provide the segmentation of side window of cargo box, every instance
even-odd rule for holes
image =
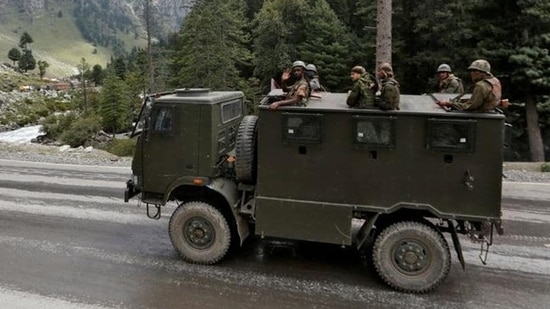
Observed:
[[[282,141],[286,144],[318,144],[322,142],[323,122],[323,115],[321,114],[288,113],[283,113],[281,116],[282,126],[281,124],[282,132]]]
[[[427,120],[426,133],[426,148],[432,151],[438,152],[459,153],[471,153],[475,152],[476,121],[469,119],[437,119],[433,118]]]
[[[359,116],[353,116],[353,142],[356,148],[361,149],[393,149],[396,144],[396,138],[395,127],[396,117]]]

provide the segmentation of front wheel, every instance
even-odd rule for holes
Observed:
[[[174,247],[183,259],[189,262],[199,264],[214,264],[223,258],[229,249],[231,240],[231,235],[230,228],[226,219],[220,211],[208,203],[202,202],[189,202],[179,206],[174,212],[171,217],[169,225],[169,233],[171,241]]]
[[[425,293],[434,289],[442,283],[449,274],[451,263],[450,251],[447,242],[439,232],[429,225],[418,222],[406,221],[396,223],[385,228],[375,240],[373,251],[373,262],[379,276],[390,286],[399,291],[417,293]]]

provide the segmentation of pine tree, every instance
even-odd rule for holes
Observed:
[[[479,46],[484,57],[490,61],[496,75],[501,77],[504,92],[513,100],[521,100],[525,102],[525,110],[529,143],[532,161],[541,162],[545,160],[544,150],[537,108],[542,108],[542,104],[547,100],[547,96],[550,91],[550,32],[550,2],[534,0],[514,1],[510,0],[502,1],[492,0],[482,2],[473,11],[474,16],[488,19],[490,27],[481,27],[476,34],[480,40]]]
[[[8,58],[13,61],[13,65],[15,66],[15,63],[20,60],[20,59],[22,55],[18,48],[13,47],[15,48],[10,49],[8,53]]]
[[[99,113],[102,119],[102,124],[104,131],[116,134],[120,129],[128,127],[128,122],[129,124],[131,114],[128,91],[126,83],[115,75],[111,73],[105,78],[101,93]]]
[[[242,80],[238,66],[248,66],[251,60],[251,54],[247,48],[249,38],[244,30],[247,25],[245,14],[245,6],[243,0],[204,0],[198,2],[187,17],[180,33],[180,39],[174,56],[176,75],[174,82],[178,87],[203,87],[221,90],[236,89]]]
[[[30,44],[34,42],[32,38],[29,33],[25,31],[21,36],[20,39],[19,47],[23,49],[24,51],[29,49],[28,43],[29,44]]]
[[[307,13],[309,6],[306,0],[297,0],[293,1],[279,0],[266,0],[261,9],[257,14],[253,22],[253,26],[255,62],[255,69],[254,74],[259,77],[262,87],[267,88],[271,78],[279,79],[281,73],[284,69],[289,67],[294,60],[300,60],[300,55],[297,47],[304,42],[306,32],[303,27],[306,23]]]
[[[38,64],[40,78],[42,79],[45,75],[46,74],[46,70],[49,66],[49,63],[46,61],[39,60],[37,64]]]
[[[88,110],[87,89],[87,77],[90,73],[90,64],[86,62],[86,58],[81,58],[81,60],[77,67],[79,72],[79,75],[84,102],[83,101],[84,107],[84,113],[86,114]]]
[[[104,71],[101,65],[97,64],[93,66],[92,71],[90,77],[96,86],[102,85],[102,84],[104,77]]]
[[[36,67],[36,61],[33,55],[31,50],[27,49],[26,51],[25,49],[19,61],[19,68],[23,71],[25,72],[34,70]]]
[[[348,48],[351,44],[351,37],[349,33],[330,6],[325,0],[311,0],[309,9],[306,12],[306,17],[304,41],[298,44],[298,50],[299,58],[309,63],[315,64],[320,75],[321,82],[324,86],[332,91],[344,91],[350,84],[348,74],[352,64],[350,61],[352,51]]]

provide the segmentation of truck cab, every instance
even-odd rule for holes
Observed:
[[[483,254],[492,243],[494,229],[501,234],[501,189],[504,116],[498,113],[470,113],[445,110],[434,102],[438,99],[449,99],[448,95],[402,95],[400,110],[349,109],[345,93],[323,93],[309,100],[307,107],[284,107],[274,110],[268,108],[269,103],[282,95],[281,90],[272,91],[257,105],[257,115],[243,115],[243,94],[239,92],[217,92],[201,89],[182,89],[146,99],[134,134],[139,135],[132,167],[134,177],[127,182],[126,201],[138,194],[147,207],[149,217],[160,218],[161,206],[174,199],[179,205],[170,218],[169,233],[173,246],[185,261],[201,264],[214,264],[224,257],[232,243],[242,243],[251,232],[263,239],[284,239],[326,243],[370,251],[378,275],[392,288],[405,292],[424,293],[433,290],[444,281],[450,271],[451,261],[450,248],[444,234],[450,235],[459,259],[464,268],[459,233],[481,244]]]

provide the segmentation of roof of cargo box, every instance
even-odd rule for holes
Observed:
[[[198,104],[213,104],[230,100],[235,99],[243,98],[244,96],[243,92],[239,91],[212,91],[207,88],[181,88],[171,92],[162,93],[154,100],[158,102],[173,103]]]
[[[441,100],[450,100],[460,96],[456,94],[436,93],[431,94],[415,95],[402,94],[400,97],[400,111],[382,111],[378,108],[366,109],[353,109],[347,106],[346,101],[347,93],[316,92],[309,98],[307,107],[292,107],[297,108],[311,110],[336,111],[346,111],[355,112],[362,111],[385,113],[413,113],[446,114],[450,113],[455,115],[460,114],[481,116],[488,115],[496,115],[496,113],[476,113],[456,111],[449,111],[437,105],[434,98]],[[267,95],[268,97],[285,95],[281,89],[274,89]],[[470,98],[471,94],[466,94],[459,97],[463,100]]]

